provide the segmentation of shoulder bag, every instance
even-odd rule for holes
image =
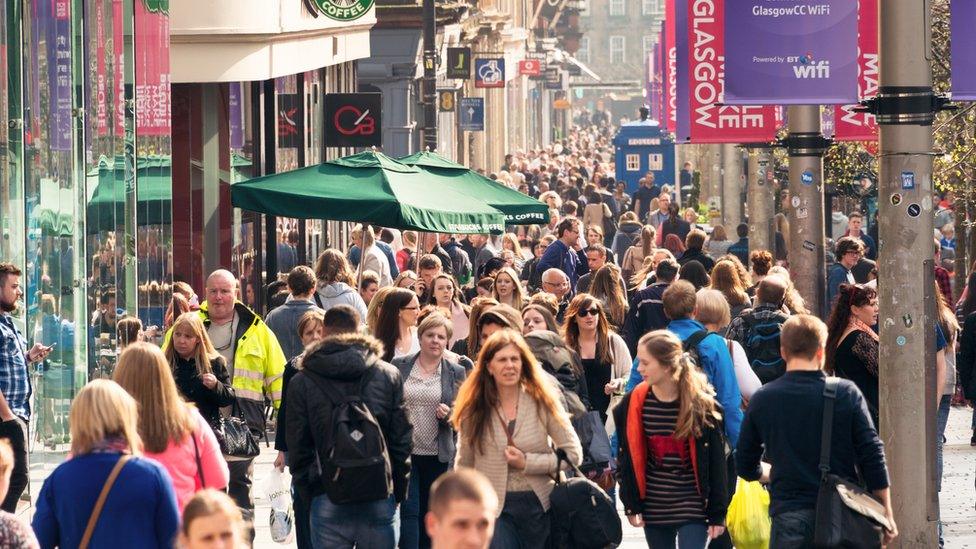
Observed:
[[[890,528],[884,506],[869,493],[857,485],[830,473],[830,462],[834,408],[838,383],[837,378],[827,378],[824,390],[824,406],[820,463],[821,481],[816,506],[814,544],[816,548],[839,548],[843,547],[882,548],[883,530]]]
[[[212,427],[219,444],[222,454],[229,456],[243,458],[252,458],[260,454],[260,449],[254,436],[251,432],[241,410],[238,401],[235,397],[232,407],[232,415],[228,417],[221,417]]]
[[[109,493],[121,471],[132,456],[128,454],[123,454],[112,469],[103,486],[90,516],[82,538],[79,545],[79,549],[87,549],[94,532],[95,527]]]
[[[197,491],[206,488],[204,475],[200,453],[195,433],[191,431],[190,435],[193,442],[194,448],[195,458],[197,469],[197,474],[196,476],[199,480],[199,485]]]

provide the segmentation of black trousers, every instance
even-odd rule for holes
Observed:
[[[228,460],[229,474],[228,494],[242,512],[242,517],[248,525],[251,542],[254,538],[254,503],[251,492],[253,481],[253,458],[242,460]]]
[[[0,423],[0,438],[7,438],[12,448],[14,459],[14,463],[8,491],[0,507],[4,512],[15,513],[21,496],[29,484],[29,468],[27,439],[28,425],[24,420],[16,418],[12,420]]]

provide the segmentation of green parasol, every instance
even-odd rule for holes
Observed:
[[[88,173],[89,184],[97,184],[87,207],[87,231],[91,233],[116,230],[124,225],[125,215],[125,180],[124,157],[120,155],[111,160],[104,156],[99,157],[98,167]],[[171,168],[171,158],[167,155],[153,155],[138,158],[137,163],[138,191],[136,220],[140,226],[171,223],[172,195]]]
[[[544,224],[549,222],[549,210],[546,204],[488,178],[464,166],[453,162],[429,151],[423,151],[398,159],[403,163],[417,168],[435,178],[432,182],[438,184],[440,189],[446,187],[463,193],[478,197],[505,214],[507,224],[525,225],[530,224]]]
[[[474,195],[438,185],[429,175],[375,151],[366,151],[318,165],[252,179],[231,185],[231,201],[235,207],[284,217],[323,219],[373,223],[392,228],[451,233],[482,233],[503,231],[505,219],[503,214]]]

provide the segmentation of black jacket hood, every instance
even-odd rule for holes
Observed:
[[[322,377],[339,381],[352,381],[360,378],[367,368],[380,361],[383,350],[382,342],[371,336],[357,333],[348,333],[329,336],[308,348],[298,367],[300,369],[306,369]]]

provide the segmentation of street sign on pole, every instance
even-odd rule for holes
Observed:
[[[460,129],[463,131],[484,131],[484,98],[476,97],[462,97],[459,103]]]

